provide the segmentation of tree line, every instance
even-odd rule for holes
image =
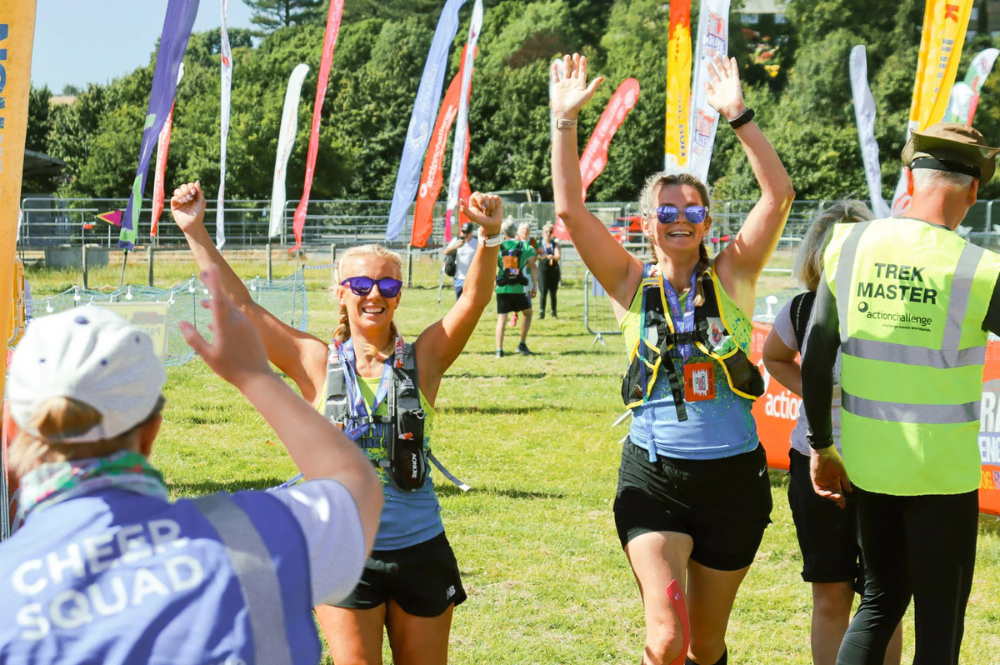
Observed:
[[[590,201],[635,200],[646,177],[662,167],[665,129],[666,48],[670,5],[662,0],[485,0],[485,19],[476,62],[469,119],[472,145],[467,174],[472,188],[486,191],[532,189],[551,199],[548,70],[552,58],[577,51],[589,57],[591,73],[607,79],[579,120],[582,146],[611,96],[623,79],[634,76],[641,85],[640,99],[611,144],[608,166],[589,191]],[[830,199],[867,194],[851,99],[848,56],[855,43],[867,45],[870,82],[879,112],[876,125],[883,175],[883,195],[889,199],[898,176],[918,54],[924,7],[923,0],[788,0],[785,16],[760,15],[753,23],[734,0],[730,30],[730,52],[739,62],[746,100],[787,167],[800,199]],[[324,106],[312,199],[390,199],[421,73],[443,0],[347,0]],[[255,30],[230,30],[234,66],[226,183],[228,199],[269,199],[285,88],[292,69],[302,61],[311,68],[302,90],[295,147],[288,165],[288,200],[300,198],[325,25],[326,2],[319,0],[245,0],[255,8]],[[134,176],[156,53],[150,63],[108,83],[81,86],[74,104],[50,106],[51,90],[31,89],[27,147],[66,161],[62,177],[25,182],[24,192],[50,191],[66,197],[125,197]],[[168,187],[199,178],[212,198],[218,187],[220,144],[220,30],[192,34],[185,58],[185,76],[178,89],[166,179]],[[732,130],[719,128],[709,179],[718,199],[753,199],[758,195],[754,177]],[[975,123],[993,146],[1000,142],[1000,73],[985,85]],[[999,42],[987,33],[985,2],[979,1],[979,17],[965,43],[959,81],[974,54]],[[448,80],[457,72],[473,3],[468,2],[450,55]],[[1000,198],[1000,178],[982,190],[981,198]],[[691,23],[697,25],[697,1]]]

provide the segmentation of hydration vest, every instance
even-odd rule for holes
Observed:
[[[501,266],[496,281],[497,286],[528,285],[528,280],[522,269],[521,260],[523,252],[523,246],[521,241],[516,241],[512,247],[505,248],[501,245],[499,261]]]
[[[302,665],[318,663],[321,651],[312,616],[312,598],[306,541],[297,520],[279,500],[263,492],[212,495],[174,503],[117,488],[102,488],[31,513],[20,530],[0,547],[0,662],[8,665],[169,663],[195,665],[211,662],[223,665]]]
[[[660,371],[666,371],[679,422],[687,420],[683,377],[678,374],[669,355],[669,349],[691,343],[706,356],[712,358],[725,374],[732,392],[753,401],[765,393],[764,382],[759,370],[733,338],[721,314],[716,282],[710,267],[699,277],[704,303],[695,307],[695,330],[690,332],[676,333],[662,286],[662,276],[654,273],[652,264],[646,264],[641,285],[642,313],[639,338],[630,355],[630,365],[622,383],[622,398],[627,408],[639,407],[648,400]],[[687,298],[696,298],[695,292],[689,292]]]
[[[375,462],[376,466],[385,469],[390,480],[400,491],[414,491],[423,486],[427,478],[427,452],[424,446],[424,425],[425,413],[420,402],[415,354],[411,344],[405,344],[402,358],[397,358],[398,350],[390,361],[392,367],[391,380],[387,396],[388,415],[355,416],[352,412],[346,380],[339,356],[331,346],[328,358],[324,415],[332,422],[343,429],[376,424],[381,424],[389,428],[385,439],[386,459]]]

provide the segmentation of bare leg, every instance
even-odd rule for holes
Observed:
[[[531,323],[533,312],[532,308],[522,312],[523,316],[521,327],[521,343],[525,343]]]
[[[383,629],[386,618],[386,604],[369,610],[355,610],[338,608],[327,605],[320,605],[315,608],[316,615],[323,633],[329,646],[334,665],[382,665],[382,653]]]
[[[506,324],[507,322],[508,314],[499,314],[496,329],[496,349],[499,350],[503,348],[503,342]]]
[[[849,623],[855,592],[851,583],[847,582],[835,583],[812,583],[813,606],[811,628],[811,641],[813,665],[835,665],[838,652]]]
[[[390,599],[387,621],[389,639],[394,665],[445,665],[447,661],[449,637],[454,605],[450,605],[444,613],[436,617],[429,618],[415,616],[407,613],[397,604]]]
[[[676,579],[684,588],[686,576],[685,572],[694,541],[686,534],[671,532],[656,532],[641,535],[631,540],[625,549],[638,583],[644,606],[646,626],[646,640],[642,664],[647,665],[667,665],[683,654],[683,629],[666,591],[669,584]]]
[[[901,665],[903,642],[903,625],[901,621],[894,632],[888,645],[884,661],[884,665]]]
[[[693,561],[689,561],[688,568],[687,603],[691,625],[691,644],[688,657],[701,665],[712,665],[720,659],[726,650],[725,637],[729,619],[737,592],[750,566],[734,571],[721,571],[705,567]]]

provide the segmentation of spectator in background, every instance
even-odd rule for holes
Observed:
[[[531,235],[531,226],[529,222],[521,222],[517,227],[517,239],[522,242],[528,244],[537,256],[539,252],[537,244],[535,240]],[[530,266],[524,271],[528,281],[527,288],[531,295],[529,295],[529,310],[531,307],[531,300],[537,290],[537,282],[536,277]],[[518,321],[518,313],[514,312],[509,324],[512,327],[517,327]]]
[[[501,230],[508,239],[500,245],[500,254],[498,258],[497,295],[498,319],[496,329],[497,358],[504,358],[503,341],[508,314],[519,312],[523,313],[520,342],[516,351],[523,355],[532,355],[525,343],[530,326],[532,312],[530,298],[535,295],[535,288],[529,285],[528,270],[535,266],[535,253],[530,244],[515,237],[516,224],[513,219],[506,219]]]
[[[547,296],[551,297],[551,308],[552,318],[557,318],[557,292],[561,277],[560,264],[561,260],[561,249],[557,241],[553,236],[553,223],[546,223],[542,230],[543,237],[540,247],[538,266],[538,281],[540,289],[540,320],[545,318]]]
[[[474,237],[473,232],[474,228],[472,223],[466,221],[461,227],[461,235],[453,240],[444,251],[444,255],[456,254],[456,268],[454,276],[454,288],[457,301],[461,297],[467,273],[478,247],[478,239]]]

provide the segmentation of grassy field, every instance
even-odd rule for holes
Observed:
[[[535,321],[528,342],[536,356],[494,359],[494,307],[488,309],[467,349],[443,381],[437,405],[434,452],[473,489],[464,495],[445,481],[438,483],[446,528],[458,558],[470,600],[455,612],[450,661],[459,664],[550,664],[638,663],[644,638],[643,614],[636,586],[615,535],[612,508],[623,429],[609,429],[622,409],[619,394],[623,358],[620,337],[608,337],[606,347],[595,343],[583,325],[583,297],[580,283],[567,283],[560,291],[560,320]],[[196,361],[168,372],[166,422],[153,454],[175,497],[277,485],[296,472],[278,440],[238,393]],[[810,588],[800,580],[801,561],[786,497],[787,476],[772,471],[773,521],[736,603],[728,637],[731,663],[809,663]],[[1000,530],[996,518],[981,517],[976,579],[966,622],[963,663],[1000,664]],[[398,324],[409,340],[444,313],[454,299],[449,280],[437,307],[437,264],[423,260],[414,264],[415,287],[405,291]],[[310,331],[326,339],[335,325],[327,270],[310,270]],[[28,269],[35,295],[52,294],[80,281],[78,273]],[[164,262],[157,267],[158,285],[167,287],[195,273],[192,263]],[[90,285],[118,283],[117,267],[91,272]],[[264,273],[262,263],[235,263],[235,268],[246,278]],[[770,277],[761,287],[761,296],[788,286],[788,279]],[[145,268],[140,263],[129,271],[126,283],[145,283]],[[275,276],[289,274],[295,266],[288,262],[275,265]],[[904,662],[912,659],[912,632],[907,635]],[[512,352],[518,340],[512,328],[505,345]],[[327,258],[318,254],[311,263],[323,263]]]

